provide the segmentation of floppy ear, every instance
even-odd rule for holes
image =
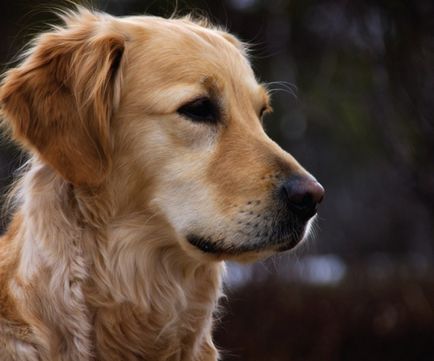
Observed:
[[[115,99],[119,97],[120,77],[120,68],[125,46],[123,36],[108,29],[108,19],[88,11],[82,11],[65,17],[65,27],[56,29],[40,36],[24,61],[19,67],[11,70],[7,73],[0,90],[0,103],[6,119],[10,124],[14,138],[26,147],[35,152],[47,163],[69,181],[76,185],[99,185],[111,167],[110,144],[110,119],[115,106]]]

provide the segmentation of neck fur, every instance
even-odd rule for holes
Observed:
[[[177,243],[176,236],[162,216],[145,206],[140,212],[119,211],[116,206],[119,202],[112,197],[108,187],[95,192],[74,188],[51,170],[34,158],[17,187],[16,195],[18,212],[23,218],[23,225],[20,231],[22,245],[18,271],[20,285],[16,292],[16,297],[33,299],[34,295],[24,293],[27,285],[33,284],[32,293],[37,293],[42,304],[29,305],[23,318],[43,320],[34,326],[36,341],[49,359],[52,348],[64,347],[71,360],[91,360],[94,353],[102,354],[108,351],[114,354],[102,340],[108,339],[107,334],[119,340],[118,353],[125,355],[125,349],[138,348],[131,351],[156,360],[166,360],[197,352],[205,343],[210,345],[211,318],[221,291],[222,263],[201,263],[187,255]],[[121,335],[114,334],[123,329],[122,322],[130,328]],[[125,345],[133,341],[136,345]],[[160,345],[166,350],[161,352]]]

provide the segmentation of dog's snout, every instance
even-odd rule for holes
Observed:
[[[284,182],[281,186],[281,196],[291,210],[299,217],[303,220],[306,221],[316,214],[318,204],[322,201],[325,192],[321,184],[311,177],[303,177],[293,176]]]

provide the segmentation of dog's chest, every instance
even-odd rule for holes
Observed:
[[[121,304],[96,310],[94,315],[93,334],[96,357],[94,361],[149,361],[177,361],[194,359],[195,349],[201,349],[200,344],[206,341],[206,333],[210,331],[211,321],[207,312],[188,309],[182,310],[175,315],[156,309],[147,312],[130,304]]]

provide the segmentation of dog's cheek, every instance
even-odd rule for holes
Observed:
[[[221,215],[215,201],[216,194],[212,186],[207,183],[203,175],[204,171],[209,163],[209,155],[203,154],[199,156],[188,152],[178,152],[164,167],[161,172],[157,182],[157,187],[153,203],[167,219],[177,233],[181,236],[185,236],[191,233],[218,232],[219,224],[224,223]]]
[[[134,154],[136,158],[135,163],[140,165],[142,172],[150,181],[153,185],[151,204],[159,214],[163,215],[179,236],[184,239],[190,233],[203,234],[209,236],[220,235],[227,226],[227,220],[217,202],[218,196],[216,187],[209,182],[206,176],[207,171],[214,156],[216,147],[215,143],[216,133],[205,127],[196,127],[184,119],[173,119],[167,117],[163,119],[157,118],[148,118],[133,124],[128,124],[129,132],[121,128],[122,136],[119,142],[126,145],[129,150],[128,154]],[[181,126],[176,122],[182,122]],[[126,143],[123,139],[129,139]],[[134,148],[131,152],[130,147]]]

